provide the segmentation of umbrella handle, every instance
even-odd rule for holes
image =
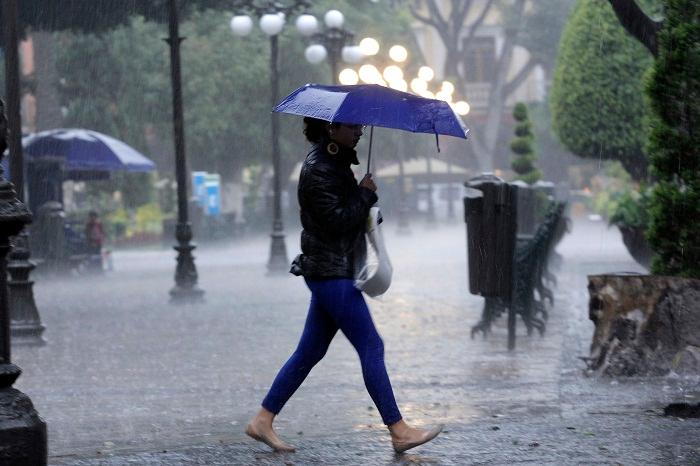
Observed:
[[[368,153],[367,170],[367,174],[369,174],[371,165],[370,166],[372,149],[373,134],[374,126],[370,126],[370,136]]]

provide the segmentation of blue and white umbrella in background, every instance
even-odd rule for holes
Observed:
[[[95,131],[84,129],[53,129],[29,135],[22,139],[23,148],[27,160],[47,158],[63,159],[65,170],[69,172],[108,172],[117,171],[140,172],[153,171],[156,165],[149,159],[125,143],[107,135]]]

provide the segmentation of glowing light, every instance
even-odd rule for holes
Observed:
[[[423,66],[419,69],[418,73],[418,77],[424,81],[428,82],[432,80],[434,77],[434,71],[429,67],[427,66]]]
[[[306,48],[305,53],[305,57],[307,61],[313,64],[317,64],[323,61],[327,57],[327,52],[324,46],[319,44],[313,44]]]
[[[363,54],[367,56],[371,56],[376,55],[379,51],[380,47],[378,41],[372,38],[368,37],[361,40],[359,44],[361,50],[362,50]]]
[[[448,94],[452,94],[454,92],[455,88],[453,84],[449,81],[443,81],[441,88],[442,92],[444,92]]]
[[[408,90],[408,85],[406,81],[402,79],[398,79],[393,81],[389,83],[389,87],[398,90],[405,92]]]
[[[455,110],[457,114],[463,116],[468,114],[470,110],[470,105],[465,101],[457,101],[454,105]]]
[[[435,98],[449,103],[452,102],[452,95],[443,91],[438,91],[440,92],[435,93]]]
[[[398,66],[394,65],[390,65],[385,68],[383,73],[383,77],[386,81],[390,83],[394,81],[403,79],[403,71]]]
[[[411,80],[410,85],[411,90],[415,93],[420,95],[421,94],[427,90],[427,82],[419,78],[415,78]]]
[[[400,45],[393,45],[389,51],[389,55],[392,60],[396,62],[403,62],[407,59],[408,55],[406,48]]]
[[[360,67],[359,72],[359,78],[364,82],[370,84],[378,84],[382,79],[380,72],[373,65],[365,64]]]
[[[435,95],[430,91],[427,90],[422,93],[421,92],[421,96],[426,98],[433,99],[435,98]]]
[[[359,83],[359,78],[358,74],[354,70],[350,68],[346,68],[341,71],[338,78],[340,83],[344,85],[353,85]]]

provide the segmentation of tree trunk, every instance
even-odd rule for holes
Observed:
[[[36,99],[36,131],[39,131],[61,127],[63,118],[56,88],[59,80],[56,68],[55,56],[56,57],[53,34],[48,32],[38,31],[31,33],[34,47],[34,59],[36,87],[35,95]]]

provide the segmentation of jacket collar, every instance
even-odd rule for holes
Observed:
[[[331,141],[325,138],[315,144],[313,150],[321,152],[328,157],[334,159],[342,161],[348,164],[359,165],[359,161],[357,157],[357,153],[354,149],[335,143],[338,148],[338,154],[330,154],[327,148]]]

